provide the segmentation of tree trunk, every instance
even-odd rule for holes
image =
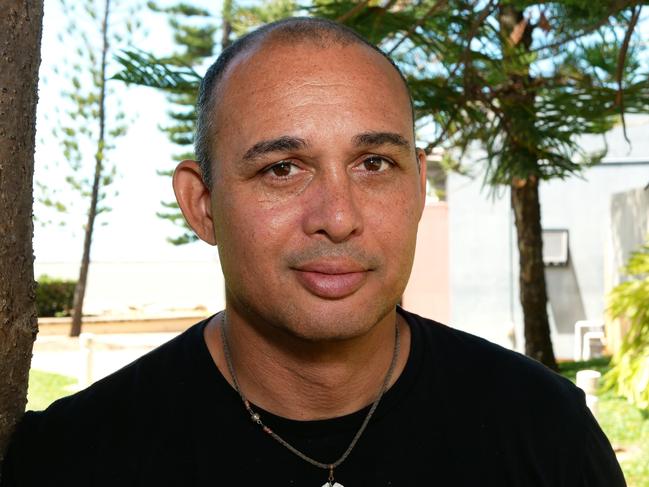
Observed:
[[[511,188],[511,201],[515,216],[518,241],[520,272],[519,276],[520,300],[523,309],[524,319],[525,351],[527,355],[539,361],[556,371],[557,367],[550,336],[550,330],[547,312],[547,298],[542,249],[543,250],[541,219],[539,196],[539,182],[537,176],[531,176],[524,180],[514,179]]]
[[[105,105],[106,69],[108,45],[108,21],[110,9],[110,0],[106,0],[102,25],[102,33],[103,39],[102,44],[100,92],[99,97],[99,133],[97,149],[95,156],[95,167],[90,206],[88,212],[88,217],[85,228],[83,252],[78,281],[75,289],[73,305],[73,318],[70,333],[71,337],[79,336],[81,332],[83,305],[85,297],[87,279],[90,261],[90,255],[94,225],[97,214],[97,210],[103,167],[103,159],[105,143]]]
[[[547,308],[547,297],[544,268],[540,202],[538,190],[539,182],[535,169],[538,165],[537,153],[529,145],[535,131],[536,117],[536,94],[531,85],[532,80],[528,65],[522,65],[520,50],[529,52],[532,42],[533,26],[524,15],[523,11],[510,4],[505,3],[500,6],[499,18],[505,71],[508,75],[510,88],[500,101],[506,134],[505,141],[506,156],[515,168],[511,184],[511,204],[514,211],[518,243],[520,268],[519,281],[519,295],[524,317],[525,353],[556,371],[557,367],[552,346]]]
[[[34,300],[32,200],[38,73],[40,54],[43,8],[43,0],[0,0],[0,462],[5,451],[11,434],[25,407],[32,347],[38,330]]]

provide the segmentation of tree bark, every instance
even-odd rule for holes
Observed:
[[[102,25],[102,50],[100,70],[100,78],[99,111],[98,115],[99,123],[99,132],[97,150],[95,156],[95,167],[90,206],[89,206],[87,222],[85,226],[84,242],[82,258],[78,280],[75,289],[73,304],[73,318],[70,333],[70,337],[76,337],[80,335],[82,326],[82,316],[90,259],[90,254],[95,220],[97,215],[97,210],[103,167],[103,161],[105,142],[105,123],[106,69],[108,45],[108,21],[110,10],[110,0],[106,0]]]
[[[537,177],[531,176],[524,180],[514,179],[511,188],[511,201],[515,216],[515,223],[517,231],[520,269],[519,273],[520,301],[523,309],[524,321],[525,353],[554,370],[558,370],[551,341],[549,321],[547,311],[547,296],[544,269],[542,233],[539,194],[539,182]]]
[[[6,449],[11,433],[24,411],[33,343],[38,331],[35,306],[35,288],[33,270],[32,224],[33,180],[38,73],[40,58],[43,6],[43,0],[0,0],[0,462]]]

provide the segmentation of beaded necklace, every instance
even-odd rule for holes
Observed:
[[[229,372],[232,378],[233,384],[253,422],[259,425],[263,431],[290,451],[305,461],[317,467],[327,470],[328,474],[327,482],[321,487],[344,487],[339,483],[335,482],[334,477],[334,469],[338,467],[348,457],[366,428],[389,384],[390,380],[395,368],[399,352],[399,326],[395,321],[395,343],[391,363],[385,377],[379,393],[372,405],[363,422],[345,451],[334,463],[326,463],[313,459],[294,447],[263,423],[260,415],[254,410],[249,402],[244,395],[238,382],[232,361],[230,348],[226,333],[227,316],[224,310],[222,317],[221,336],[223,344],[224,354]]]

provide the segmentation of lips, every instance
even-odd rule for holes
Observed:
[[[300,284],[309,292],[319,297],[326,299],[340,299],[349,296],[358,290],[365,282],[370,271],[364,268],[356,262],[342,261],[322,261],[318,262],[312,262],[305,264],[293,269]]]

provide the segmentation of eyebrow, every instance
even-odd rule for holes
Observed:
[[[308,144],[304,139],[298,137],[288,136],[282,136],[277,138],[265,140],[256,143],[246,151],[243,157],[243,160],[253,160],[269,153],[284,151],[292,151],[305,148]]]
[[[273,152],[292,151],[303,149],[307,147],[308,143],[302,138],[291,136],[283,136],[275,138],[261,141],[256,143],[245,152],[242,159],[245,161],[253,160]],[[404,137],[397,133],[391,132],[383,132],[371,131],[358,134],[352,137],[352,143],[358,147],[375,147],[385,145],[391,145],[403,148],[410,148],[410,144]]]
[[[404,148],[410,148],[411,144],[404,137],[397,133],[391,132],[378,132],[372,131],[355,135],[352,139],[352,143],[357,146],[371,146],[392,145]]]

